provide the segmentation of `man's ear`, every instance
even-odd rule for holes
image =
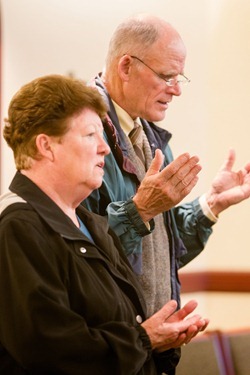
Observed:
[[[130,72],[131,68],[131,64],[132,60],[131,56],[126,54],[121,57],[118,63],[118,73],[120,77],[123,81],[128,81],[129,79]]]
[[[51,137],[47,135],[42,133],[43,134],[39,134],[36,138],[36,144],[38,152],[41,156],[47,158],[51,160],[54,160],[53,145],[53,143]]]

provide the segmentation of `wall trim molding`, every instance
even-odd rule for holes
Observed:
[[[199,272],[179,272],[179,277],[181,284],[181,293],[200,292],[213,292],[211,291],[220,292],[238,292],[246,293],[250,292],[250,272],[232,271],[203,271]]]

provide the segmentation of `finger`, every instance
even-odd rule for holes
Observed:
[[[206,329],[209,323],[209,320],[207,319],[199,319],[201,320],[197,321],[195,325],[190,325],[186,332],[186,338],[185,342],[187,343],[192,340],[192,338],[196,336],[198,334]]]
[[[193,338],[200,332],[197,326],[198,325],[190,325],[186,332],[185,332],[186,334],[185,343],[189,343],[192,339]]]
[[[191,313],[195,310],[198,305],[197,301],[193,300],[191,300],[185,304],[182,308],[175,313],[176,316],[181,320],[185,318]]]
[[[176,183],[176,187],[180,192],[184,193],[187,193],[192,190],[192,189],[196,184],[198,181],[198,175],[201,170],[202,169],[200,165],[195,165],[188,173],[187,175],[180,179],[176,178],[178,176],[174,176],[174,177],[176,180],[175,185]],[[179,183],[178,181],[179,179]]]
[[[183,188],[187,187],[193,180],[201,170],[201,166],[198,164],[199,160],[200,159],[196,156],[192,156],[194,157],[189,158],[189,160],[179,168],[179,170],[173,175],[172,180],[173,185],[178,186],[178,184],[182,184],[180,185],[183,186]]]
[[[171,344],[171,348],[176,348],[180,347],[186,343],[187,337],[186,333],[184,332],[182,333],[180,333],[176,340]]]
[[[202,331],[204,331],[207,326],[209,322],[209,320],[207,319],[201,318],[196,321],[195,325],[190,325],[186,332],[188,336],[193,336],[191,335],[197,334]]]
[[[199,179],[197,175],[195,175],[190,182],[186,183],[185,181],[180,182],[177,187],[178,187],[180,194],[184,197],[188,195],[192,190],[197,183]],[[198,171],[197,173],[199,173]]]
[[[189,327],[193,327],[193,330],[197,332],[197,333],[199,332],[199,328],[198,328],[200,320],[201,321],[203,321],[202,326],[206,323],[201,318],[201,316],[200,315],[196,314],[177,323],[179,326],[179,327],[180,332],[187,332],[189,328],[190,330],[191,328]]]
[[[146,176],[154,175],[155,174],[159,172],[162,166],[164,158],[162,151],[159,149],[157,149],[155,153],[155,156],[152,161],[146,174]]]
[[[235,150],[233,149],[229,149],[228,157],[227,158],[223,164],[222,165],[220,169],[222,171],[231,171],[235,161],[236,156],[235,154]]]
[[[199,332],[199,331],[196,325],[190,325],[185,332],[180,332],[177,338],[171,344],[171,348],[178,347],[182,346],[190,342]]]
[[[167,180],[173,176],[175,176],[184,165],[189,162],[190,158],[190,155],[187,153],[185,153],[179,156],[162,170],[161,173],[162,177],[166,180]]]
[[[186,190],[191,190],[191,186],[194,186],[198,180],[197,174],[201,171],[201,166],[198,164],[199,158],[196,156],[185,158],[185,156],[177,159],[166,167],[161,173],[164,180],[171,179],[172,185],[177,187],[179,191]]]
[[[250,162],[249,162],[244,166],[243,171],[244,169],[244,175],[246,175],[250,173]]]
[[[184,320],[183,320],[173,323],[164,322],[163,327],[166,327],[166,330],[169,330],[170,325],[171,326],[172,332],[176,334],[171,336],[175,337],[178,331],[178,335],[182,333],[186,333],[188,331],[189,327],[194,326],[196,331],[198,332],[197,323],[201,318],[199,315],[195,315],[191,317]]]
[[[209,319],[205,318],[203,319],[201,319],[200,323],[199,321],[199,325],[198,327],[200,332],[205,330],[207,327],[209,323]]]
[[[189,326],[185,332],[181,332],[176,340],[174,344],[180,346],[184,344],[188,344],[199,332],[204,331],[207,326],[209,322],[209,320],[207,319],[200,319],[197,323]]]

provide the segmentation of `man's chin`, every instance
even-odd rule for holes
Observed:
[[[160,122],[164,120],[166,115],[165,111],[163,112],[158,113],[153,116],[150,116],[148,119],[147,117],[147,121],[152,122]]]

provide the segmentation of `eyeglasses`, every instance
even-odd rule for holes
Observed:
[[[137,60],[143,64],[149,69],[159,78],[165,81],[166,85],[170,87],[172,87],[176,85],[177,84],[187,85],[190,81],[186,76],[182,74],[179,74],[174,78],[165,79],[164,75],[158,73],[153,69],[149,66],[143,61],[137,57],[135,56],[130,55],[130,57]]]

